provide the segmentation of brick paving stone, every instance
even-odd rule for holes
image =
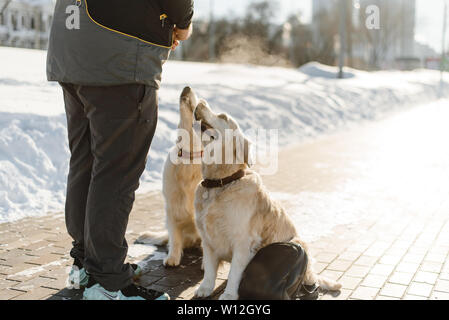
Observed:
[[[324,252],[319,254],[314,257],[317,262],[329,263],[333,261],[337,256],[338,255],[334,253]]]
[[[334,296],[330,294],[326,294],[320,297],[320,300],[347,300],[351,294],[352,292],[352,290],[345,289],[341,289],[338,295]]]
[[[339,281],[342,285],[342,288],[347,289],[353,290],[360,284],[363,279],[364,278],[349,277],[351,276],[343,275],[339,280]]]
[[[38,249],[33,251],[33,253],[32,254],[40,257],[41,256],[54,256],[53,252],[56,250],[58,250],[61,248],[55,248],[54,244],[49,243],[49,245]]]
[[[354,261],[361,255],[361,253],[357,251],[346,251],[341,254],[340,254],[338,258],[343,260],[347,260]]]
[[[144,275],[139,279],[139,284],[146,287],[162,279],[162,277],[158,276],[152,276],[148,274]]]
[[[339,271],[346,271],[350,267],[353,262],[351,261],[336,259],[338,260],[334,260],[331,264],[329,264],[327,268],[328,270]]]
[[[401,299],[404,300],[427,300],[428,298],[423,296],[419,296],[407,294]]]
[[[400,258],[406,254],[408,249],[406,248],[401,248],[391,247],[393,248],[389,248],[384,254],[385,257],[385,255],[392,256],[390,255],[396,256]]]
[[[446,261],[447,253],[428,253],[425,258],[426,261],[439,263],[443,263]]]
[[[434,290],[443,292],[448,293],[449,293],[449,281],[447,280],[438,280],[434,288]]]
[[[29,253],[33,254],[33,251],[41,249],[48,246],[49,245],[47,241],[43,240],[39,241],[32,243],[27,246],[23,247],[23,249],[27,251],[32,251]]]
[[[5,289],[10,288],[18,284],[20,282],[14,281],[13,281],[5,279],[0,279],[0,291]]]
[[[62,256],[50,253],[48,254],[47,254],[35,257],[29,257],[26,262],[26,263],[34,265],[44,265],[57,261],[61,259],[61,257]]]
[[[415,273],[411,273],[396,271],[391,276],[389,280],[390,283],[400,284],[407,285],[412,281],[414,274]]]
[[[428,254],[432,255],[435,254],[439,255],[440,254],[445,255],[447,256],[449,252],[449,246],[447,245],[434,245],[428,252]],[[448,240],[445,240],[444,243],[447,243]],[[432,261],[431,259],[430,261]]]
[[[421,282],[433,285],[435,284],[438,277],[438,273],[429,272],[423,271],[418,271],[414,279],[415,282]]]
[[[373,257],[364,255],[362,255],[353,263],[356,265],[365,266],[370,267],[374,265],[378,259],[377,257]]]
[[[449,273],[443,273],[445,272],[441,273],[440,273],[439,277],[441,278],[439,279],[445,280],[449,280]]]
[[[435,300],[449,300],[449,294],[448,292],[444,292],[434,291],[431,296],[430,299]]]
[[[384,284],[387,280],[387,276],[377,275],[372,274],[368,274],[364,279],[362,282],[362,285],[367,287],[382,288]]]
[[[390,265],[378,264],[374,266],[370,271],[371,274],[379,275],[388,276],[393,272],[394,268],[394,266]]]
[[[411,246],[408,251],[409,253],[416,254],[425,254],[429,251],[428,248],[419,247]]]
[[[9,300],[19,296],[23,294],[25,294],[25,292],[11,289],[5,289],[0,291],[0,300]]]
[[[354,265],[349,269],[347,270],[345,274],[348,276],[356,277],[360,277],[362,278],[366,276],[370,270],[370,267],[364,266],[360,266]]]
[[[423,260],[424,258],[424,254],[419,254],[407,253],[402,259],[402,261],[410,263],[420,264]]]
[[[420,296],[429,297],[432,290],[433,286],[428,284],[422,283],[412,282],[409,287],[407,291],[407,295],[408,294]]]
[[[34,289],[18,296],[13,299],[16,300],[37,300],[46,298],[50,295],[54,295],[58,292],[57,290],[46,288],[41,287]]]
[[[12,267],[11,266],[3,265],[0,263],[0,274],[4,275],[8,275],[11,274]]]
[[[389,283],[388,283],[383,286],[383,287],[380,292],[380,295],[391,297],[400,298],[403,296],[408,286],[404,285]]]
[[[354,299],[363,300],[374,300],[374,299],[379,291],[379,289],[370,287],[359,286],[351,295],[350,297]]]
[[[190,280],[183,275],[172,275],[168,277],[164,277],[154,283],[157,285],[161,285],[164,286],[171,287],[182,284]]]
[[[7,261],[11,261],[11,260],[20,258],[21,257],[26,256],[26,254],[30,252],[27,251],[22,249],[17,248],[12,250],[7,250],[6,253],[2,254],[2,259]]]
[[[180,292],[178,297],[187,300],[189,300],[193,298],[195,293],[198,288],[200,284],[197,284],[197,285],[190,287],[186,289],[181,292]]]
[[[376,300],[400,300],[402,299],[394,297],[388,296],[384,296],[380,295],[376,297]]]
[[[18,263],[20,264],[13,265],[10,270],[10,275],[9,273],[8,276],[9,279],[11,274],[14,275],[18,273],[20,273],[24,271],[32,268],[36,266],[34,266],[26,263]]]
[[[319,274],[325,277],[327,277],[334,280],[338,280],[343,274],[343,272],[330,270],[324,270]]]
[[[396,249],[399,248],[403,249],[407,249],[411,246],[412,242],[411,240],[396,240],[391,247],[392,248]]]
[[[315,262],[313,265],[314,271],[317,273],[321,273],[328,265],[327,263]]]
[[[25,281],[16,283],[13,287],[12,285],[11,288],[17,290],[25,291],[27,292],[35,289],[39,287],[47,284],[53,280],[46,278],[36,277]]]
[[[420,269],[423,271],[439,273],[441,271],[443,264],[441,263],[428,261],[424,261],[422,264]]]
[[[412,273],[416,273],[418,270],[420,266],[420,264],[419,263],[405,262],[400,262],[396,267],[396,271],[403,272]]]
[[[49,280],[48,282],[43,285],[42,286],[47,288],[61,290],[67,287],[68,281],[68,280],[67,276],[63,276],[59,277],[57,278],[59,279],[43,278]]]

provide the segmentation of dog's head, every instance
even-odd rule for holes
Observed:
[[[198,103],[198,99],[194,91],[189,87],[185,87],[182,92],[180,98],[180,127],[187,129],[192,127],[193,123],[193,114],[196,107]]]
[[[206,101],[202,99],[200,99],[194,113],[195,119],[201,123],[202,143],[205,149],[206,148],[211,146],[221,148],[221,151],[223,164],[246,164],[248,167],[251,166],[250,151],[250,142],[243,134],[237,123],[233,118],[226,114],[217,114],[213,112]]]

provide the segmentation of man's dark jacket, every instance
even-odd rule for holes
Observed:
[[[174,25],[181,29],[185,29],[190,25],[193,14],[193,0],[57,0],[50,36],[47,60],[47,76],[49,81],[55,81],[86,85],[93,85],[100,86],[139,83],[159,88],[161,79],[162,66],[169,57]],[[79,28],[77,28],[76,19],[79,15]]]

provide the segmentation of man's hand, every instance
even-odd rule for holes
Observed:
[[[188,39],[192,35],[193,27],[191,23],[190,26],[186,29],[180,29],[176,27],[174,28],[173,35],[173,41],[172,50],[175,50],[176,48],[180,43],[179,41],[184,41]]]

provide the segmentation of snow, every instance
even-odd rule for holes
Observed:
[[[162,167],[168,150],[172,146],[178,121],[178,105],[179,95],[185,85],[189,85],[216,110],[228,113],[236,118],[243,130],[262,128],[267,129],[279,129],[279,141],[282,146],[297,143],[355,124],[380,118],[391,112],[436,99],[438,95],[439,72],[418,70],[411,72],[386,71],[371,73],[347,69],[345,80],[335,80],[336,68],[314,63],[306,65],[299,70],[245,65],[175,62],[171,61],[166,64],[163,76],[163,85],[160,91],[159,121],[146,170],[142,178],[139,193],[160,188]],[[63,210],[69,154],[62,92],[57,83],[46,83],[45,70],[46,52],[24,49],[0,48],[0,222],[12,221],[28,216],[42,215]]]

